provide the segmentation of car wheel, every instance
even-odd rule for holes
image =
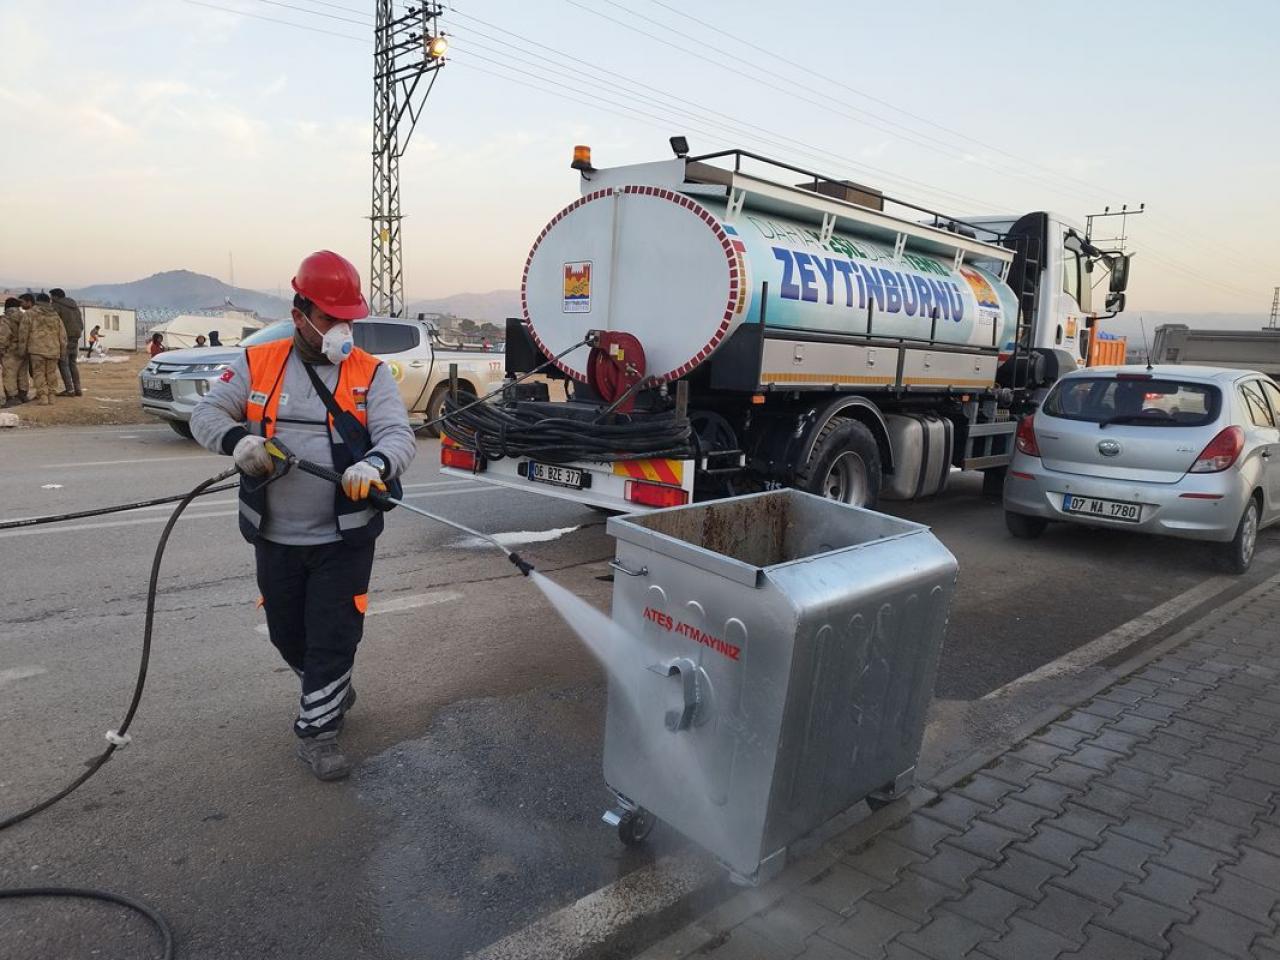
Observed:
[[[794,486],[798,489],[857,507],[875,508],[882,481],[879,447],[869,429],[857,420],[834,419],[824,427],[804,468],[797,474]]]
[[[1257,499],[1251,497],[1239,522],[1234,538],[1228,543],[1221,545],[1220,561],[1227,572],[1238,575],[1246,573],[1250,567],[1255,553],[1259,524],[1259,511]]]
[[[1005,520],[1007,529],[1015,538],[1029,540],[1038,538],[1045,530],[1048,522],[1044,519],[1006,511]]]
[[[438,385],[432,393],[427,405],[426,414],[426,422],[428,423],[439,418],[443,413],[444,404],[448,393],[449,387],[446,382]],[[439,437],[441,433],[441,424],[434,424],[424,427],[423,431],[432,437]]]
[[[190,427],[188,423],[183,421],[170,420],[166,422],[172,428],[175,433],[184,438],[190,440],[194,438]]]

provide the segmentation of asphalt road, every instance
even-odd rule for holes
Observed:
[[[459,958],[681,845],[667,830],[638,852],[626,852],[598,816],[609,800],[599,775],[603,696],[601,671],[535,590],[494,552],[403,512],[395,513],[381,542],[357,678],[360,697],[343,738],[359,768],[346,784],[317,784],[293,756],[292,716],[297,683],[266,641],[248,547],[237,535],[232,495],[221,493],[193,507],[176,532],[164,562],[149,691],[133,728],[135,741],[72,798],[0,836],[0,886],[92,885],[143,898],[173,921],[183,958]],[[25,806],[74,777],[121,718],[136,670],[147,574],[167,508],[0,534],[0,816]],[[998,504],[979,497],[976,477],[959,476],[945,497],[888,509],[929,524],[960,559],[961,579],[937,690],[936,721],[1153,608],[1200,587],[1216,574],[1199,545],[1074,529],[1052,530],[1037,543],[1014,542],[1004,532]],[[157,426],[23,431],[0,436],[0,495],[4,519],[71,510],[182,491],[228,464]],[[438,475],[436,443],[425,441],[405,484],[413,501],[489,533],[574,530],[520,549],[538,568],[606,610],[611,544],[599,515],[571,506]],[[115,908],[50,901],[0,902],[0,940],[7,957],[151,957],[146,928]],[[973,726],[935,722],[939,755],[972,745]],[[1270,531],[1252,582],[1280,566],[1280,537]]]

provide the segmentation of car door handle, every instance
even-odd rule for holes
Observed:
[[[419,369],[428,365],[428,361],[419,360],[415,360],[410,362],[410,367],[415,369]]]
[[[1271,455],[1270,451],[1263,450],[1260,456],[1264,459],[1270,459]]]

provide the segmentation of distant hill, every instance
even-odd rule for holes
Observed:
[[[520,295],[518,290],[495,290],[483,294],[462,293],[442,298],[426,300],[411,300],[404,314],[411,317],[420,312],[446,314],[481,322],[491,322],[501,327],[507,317],[520,317]]]
[[[155,274],[147,278],[126,283],[102,284],[71,290],[71,295],[79,300],[142,309],[194,310],[225,305],[228,300],[237,307],[253,311],[265,318],[281,318],[288,315],[290,303],[273,295],[231,286],[213,277],[186,270],[172,270]]]

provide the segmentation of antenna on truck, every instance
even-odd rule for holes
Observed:
[[[1143,339],[1144,352],[1146,357],[1146,368],[1148,372],[1152,371],[1151,355],[1146,333],[1144,319],[1140,316],[1139,321]]]

